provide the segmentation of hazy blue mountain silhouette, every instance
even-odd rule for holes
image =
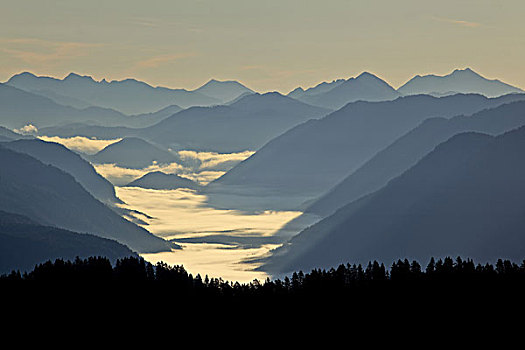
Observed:
[[[161,87],[153,87],[143,82],[132,79],[127,79],[120,81],[109,81],[103,80],[98,82],[89,76],[82,76],[72,73],[63,79],[59,79],[48,77],[39,77],[27,72],[10,77],[6,84],[31,92],[36,92],[44,90],[53,92],[59,95],[84,101],[92,105],[114,109],[129,115],[134,114],[149,113],[174,104],[186,108],[192,106],[204,106],[217,104],[222,102],[216,99],[202,94],[181,89],[172,89]]]
[[[439,98],[426,95],[420,95],[399,98],[395,101],[375,102],[358,102],[349,104],[343,108],[319,120],[311,120],[292,129],[268,143],[257,152],[208,186],[208,191],[229,191],[233,188],[249,193],[257,192],[262,188],[266,191],[275,191],[285,194],[303,194],[314,198],[327,191],[357,169],[378,152],[386,147],[427,118],[436,116],[449,117],[462,114],[469,115],[483,109],[525,98],[525,95],[510,95],[495,99],[490,99],[480,95],[457,95]]]
[[[233,104],[245,97],[250,95],[259,94],[255,92],[246,92],[240,95],[236,98],[225,103],[223,104],[228,106]]]
[[[37,139],[19,140],[3,144],[1,145],[14,151],[27,154],[37,159],[43,163],[51,165],[60,169],[71,175],[89,192],[97,199],[107,204],[121,203],[120,199],[117,198],[112,184],[95,171],[92,165],[77,154],[59,144],[51,142],[47,142]]]
[[[229,106],[201,107],[194,107],[180,112],[168,118],[153,126],[138,131],[139,136],[172,149],[190,149],[200,151],[233,152],[257,149],[276,136],[290,128],[311,118],[319,118],[329,112],[325,109],[312,106],[274,92],[272,93],[247,95]]]
[[[224,103],[234,100],[240,96],[247,93],[254,93],[254,91],[248,88],[240,83],[236,81],[220,81],[212,79],[202,86],[192,91],[214,98]]]
[[[525,127],[495,137],[471,132],[457,135],[440,145],[410,169],[381,189],[341,208],[334,214],[303,231],[275,254],[265,269],[282,272],[293,270],[334,266],[343,262],[358,262],[365,263],[370,260],[391,261],[400,257],[425,261],[431,257],[464,256],[480,261],[490,261],[501,256],[518,261],[522,259],[525,246],[525,160]]]
[[[496,135],[513,129],[525,124],[525,102],[515,102],[479,112],[471,116],[458,116],[450,119],[440,118],[427,119],[420,125],[397,140],[385,149],[381,151],[305,210],[306,212],[315,213],[322,216],[328,216],[344,205],[381,188],[391,179],[401,174],[415,164],[438,145],[456,134],[469,131],[473,131]]]
[[[109,145],[94,155],[87,157],[92,161],[99,164],[110,163],[115,164],[121,167],[136,169],[140,169],[145,168],[155,163],[160,164],[166,164],[175,162],[179,159],[176,154],[170,152],[162,149],[142,139],[134,137],[128,137]]]
[[[523,93],[524,91],[518,88],[502,82],[498,80],[490,80],[483,77],[469,68],[461,70],[459,68],[448,75],[443,76],[431,75],[421,76],[417,75],[402,86],[397,90],[404,95],[427,94],[439,95],[458,93],[477,93],[482,94],[488,97],[495,97],[512,93]]]
[[[364,72],[355,78],[351,78],[342,82],[337,81],[329,85],[322,86],[326,91],[310,94],[304,93],[297,98],[306,103],[334,110],[339,109],[349,103],[357,101],[378,101],[393,100],[402,95],[383,80],[368,72]],[[333,85],[336,85],[332,88],[327,88]]]
[[[148,127],[157,123],[168,117],[180,112],[182,108],[176,105],[171,105],[154,112],[141,114],[137,115],[133,115],[129,117],[125,124],[122,124],[122,126],[126,126],[136,128]]]
[[[48,98],[38,95],[4,84],[0,84],[0,123],[10,128],[19,128],[28,124],[32,124],[38,127],[54,126],[62,124],[77,123],[84,123],[110,126],[108,125],[150,126],[148,116],[136,116],[130,117],[111,109],[96,107],[90,107],[83,109],[77,109],[72,107],[60,105]]]
[[[76,257],[87,258],[93,256],[103,256],[113,261],[117,259],[137,255],[127,247],[115,241],[88,234],[81,234],[66,230],[48,226],[43,226],[24,216],[0,211],[0,274],[10,272],[14,270],[26,271],[33,269],[35,265],[49,260],[62,259],[73,261]]]
[[[327,114],[329,110],[323,108],[312,106],[274,92],[263,94],[249,94],[228,105],[209,107],[193,107],[179,112],[150,127],[144,128],[106,127],[84,125],[79,123],[57,127],[41,128],[41,135],[68,137],[75,136],[96,137],[102,139],[110,139],[122,137],[138,137],[158,145],[175,150],[187,149],[199,151],[212,151],[223,153],[238,152],[248,150],[256,150],[270,140],[296,125],[313,118],[319,118]]]
[[[323,93],[327,92],[332,89],[345,82],[345,79],[338,79],[331,82],[323,82],[311,88],[307,88],[305,91],[303,88],[299,87],[290,92],[287,96],[304,101],[304,98]]]
[[[189,179],[179,176],[175,174],[168,174],[158,171],[148,173],[140,178],[133,181],[125,186],[132,187],[139,187],[149,189],[168,190],[183,188],[198,190],[202,187],[199,184]]]
[[[95,198],[89,193],[69,174],[53,166],[44,164],[38,160],[26,154],[15,152],[4,147],[0,146],[0,164],[9,165],[0,167],[0,210],[27,216],[40,224],[53,226],[77,232],[89,233],[106,238],[114,239],[139,252],[150,252],[167,251],[171,248],[169,243],[153,235],[146,230],[124,219]]]
[[[24,135],[19,134],[7,128],[0,126],[0,142],[6,142],[21,139],[26,139],[33,138],[32,136]]]
[[[73,107],[79,109],[84,109],[89,107],[93,107],[93,104],[87,102],[77,98],[61,95],[52,90],[44,89],[35,90],[31,90],[21,89],[27,91],[40,96],[46,97],[61,105]]]

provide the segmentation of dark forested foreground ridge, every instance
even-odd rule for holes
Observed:
[[[0,290],[5,291],[13,289],[39,291],[41,287],[62,290],[71,290],[72,286],[77,292],[91,290],[103,290],[105,295],[111,294],[112,288],[124,287],[128,296],[139,290],[145,296],[157,295],[156,292],[162,291],[162,295],[168,297],[190,297],[220,299],[259,300],[327,296],[376,295],[386,295],[398,292],[418,295],[447,291],[440,297],[452,296],[458,298],[490,293],[495,290],[521,294],[525,289],[525,260],[519,265],[508,260],[499,259],[495,265],[487,264],[483,265],[468,259],[457,258],[431,259],[426,267],[422,267],[417,261],[399,260],[388,268],[376,261],[370,263],[366,266],[351,264],[343,265],[327,270],[315,269],[308,273],[297,272],[283,279],[260,281],[256,280],[247,284],[243,284],[225,281],[220,278],[212,278],[191,275],[181,266],[170,266],[162,262],[153,265],[141,258],[133,257],[119,259],[114,266],[107,258],[98,257],[70,261],[58,260],[37,265],[31,272],[21,274],[15,271],[0,277]]]

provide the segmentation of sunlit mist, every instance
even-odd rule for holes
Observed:
[[[145,213],[153,219],[139,216],[149,224],[143,226],[151,232],[166,239],[189,237],[199,237],[224,234],[242,236],[270,237],[287,222],[299,216],[301,212],[285,211],[244,212],[233,210],[219,210],[206,205],[206,196],[197,194],[193,191],[184,189],[162,191],[125,187],[117,187],[117,195],[126,203],[126,207]],[[244,260],[262,256],[278,245],[268,244],[249,249],[219,244],[192,243],[194,244],[183,244],[183,251],[176,250],[171,253],[148,254],[144,256],[151,261],[157,261],[161,260],[173,264],[183,264],[190,272],[220,276],[224,279],[246,281],[264,277],[264,274],[252,271],[258,265],[242,263]]]

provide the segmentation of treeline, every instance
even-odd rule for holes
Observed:
[[[10,287],[26,287],[55,286],[63,288],[76,287],[110,290],[111,287],[121,287],[129,291],[154,291],[196,297],[221,297],[250,298],[254,297],[269,298],[306,297],[324,295],[374,294],[414,291],[432,292],[455,288],[464,292],[479,290],[487,291],[497,289],[520,291],[525,287],[525,260],[519,265],[507,260],[498,260],[495,266],[490,264],[476,264],[470,259],[464,260],[459,257],[455,260],[448,258],[436,260],[433,257],[425,269],[417,261],[397,260],[389,269],[375,261],[365,266],[346,264],[328,270],[316,269],[306,274],[301,271],[283,279],[256,281],[245,284],[225,281],[220,278],[211,278],[198,275],[194,276],[186,271],[183,266],[169,266],[163,262],[153,265],[141,258],[132,257],[118,260],[113,266],[108,258],[92,257],[87,259],[78,258],[73,261],[56,260],[37,265],[31,272],[26,273],[14,272],[0,277],[0,286],[4,291]]]

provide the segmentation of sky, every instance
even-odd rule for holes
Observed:
[[[448,74],[456,68],[469,67],[489,78],[496,78],[525,89],[525,70],[522,65],[525,57],[525,1],[521,0],[283,0],[147,0],[0,0],[0,81],[4,81],[14,74],[25,71],[62,78],[72,71],[99,79],[117,80],[132,78],[167,87],[194,89],[212,78],[222,80],[237,80],[257,91],[279,91],[285,93],[299,86],[308,87],[324,81],[355,76],[364,71],[373,72],[397,88],[416,74]]]

